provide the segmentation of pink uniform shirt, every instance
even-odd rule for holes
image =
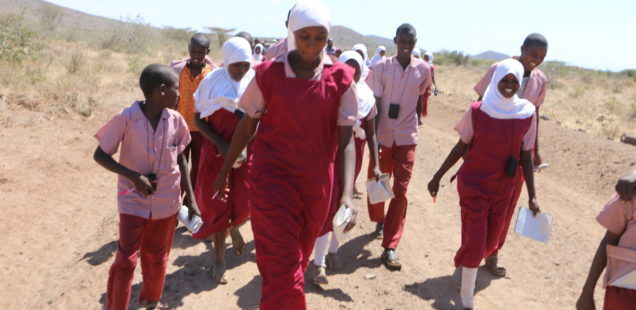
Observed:
[[[287,38],[278,41],[269,47],[263,57],[263,61],[267,61],[276,59],[277,58],[282,55],[286,54],[288,51],[288,47]]]
[[[412,57],[411,62],[404,70],[397,60],[397,56],[384,59],[375,64],[373,71],[367,83],[376,97],[380,98],[379,122],[377,133],[380,144],[386,147],[392,147],[394,143],[398,146],[417,144],[418,132],[418,125],[416,109],[419,96],[424,94],[431,83],[431,74],[428,64],[422,60]],[[392,103],[399,104],[401,108],[397,119],[388,118],[389,105]]]
[[[190,143],[191,139],[186,122],[178,112],[171,109],[164,109],[155,131],[140,108],[140,102],[136,102],[131,106],[123,110],[112,119],[97,132],[94,137],[98,140],[100,148],[109,155],[114,155],[119,150],[119,163],[128,168],[141,174],[156,173],[158,181],[156,193],[145,197],[134,191],[118,197],[118,205],[119,213],[128,214],[148,219],[160,219],[170,217],[176,213],[181,204],[180,191],[180,172],[177,161],[177,157],[185,148]],[[134,188],[134,183],[122,176],[118,176],[118,192]]]
[[[454,129],[460,136],[461,140],[466,144],[470,144],[473,138],[474,132],[472,121],[472,113],[470,107],[462,118],[457,124]],[[534,146],[537,134],[536,113],[532,117],[532,122],[528,130],[523,137],[522,142],[523,147],[521,148],[525,151],[531,150]]]
[[[239,102],[239,107],[245,111],[247,115],[253,118],[261,118],[265,105],[265,100],[261,91],[255,79],[252,78]],[[339,113],[337,123],[340,126],[352,126],[356,123],[358,111],[358,105],[356,89],[356,85],[353,81],[350,87],[345,91],[340,100]],[[322,75],[322,70],[324,66],[334,64],[328,56],[324,53],[321,64],[317,68],[315,74],[311,80],[316,81],[321,79]],[[285,73],[287,78],[297,78],[289,64],[287,54],[279,57],[274,62],[284,62]]]
[[[615,194],[606,204],[597,216],[597,221],[608,230],[615,234],[621,235],[617,247],[608,247],[608,264],[604,280],[604,286],[607,286],[617,279],[631,271],[636,270],[636,230],[636,197],[630,201],[624,201],[620,200],[619,196]]]
[[[519,94],[520,98],[526,99],[533,103],[536,107],[540,107],[544,102],[547,89],[547,79],[543,72],[535,68],[531,73],[525,90],[523,94]],[[483,96],[495,72],[498,62],[495,62],[489,69],[484,76],[474,87],[474,89],[479,96]]]

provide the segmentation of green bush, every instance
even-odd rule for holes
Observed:
[[[141,53],[148,51],[151,38],[151,28],[140,15],[133,17],[124,17],[121,22],[110,31],[108,36],[101,42],[101,48],[107,49],[120,52]]]
[[[443,50],[436,53],[435,57],[435,61],[439,64],[444,65],[455,65],[457,66],[462,65],[466,65],[470,64],[470,56],[460,51],[453,51]]]
[[[0,15],[0,60],[3,60],[11,62],[20,63],[24,60],[36,56],[36,46],[35,41],[38,36],[36,32],[27,27],[24,23],[24,19],[23,15],[17,15],[9,14],[9,15]]]

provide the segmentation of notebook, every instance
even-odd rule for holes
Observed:
[[[394,194],[391,187],[389,180],[390,179],[389,174],[382,174],[378,180],[372,179],[366,182],[367,192],[368,197],[371,204],[373,204],[385,201],[394,198]]]
[[[535,218],[530,209],[525,207],[519,207],[519,210],[515,228],[515,233],[522,235],[541,242],[547,242],[551,236],[552,216],[544,213],[538,213]]]

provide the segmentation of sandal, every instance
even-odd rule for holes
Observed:
[[[393,249],[385,249],[381,257],[384,263],[388,269],[395,270],[401,270],[402,266],[402,265],[399,261],[397,255]]]
[[[326,273],[326,268],[322,266],[318,266],[314,265],[315,269],[314,270],[314,275],[312,278],[312,283],[319,286],[328,284],[328,281]]]
[[[376,239],[383,239],[383,233],[384,223],[382,222],[377,222],[376,224],[376,228],[374,232]]]
[[[501,278],[506,276],[507,270],[503,267],[499,267],[498,264],[498,257],[494,256],[490,256],[485,259],[485,266],[486,268],[493,276]]]

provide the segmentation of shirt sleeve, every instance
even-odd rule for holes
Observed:
[[[337,122],[338,126],[352,126],[356,124],[358,112],[358,104],[356,87],[356,83],[352,82],[349,88],[345,92],[340,99],[339,113]]]
[[[496,69],[496,64],[493,64],[482,78],[474,87],[475,92],[480,96],[483,97],[484,94],[493,76]]]
[[[99,128],[98,132],[93,136],[98,140],[99,146],[105,153],[112,156],[116,153],[122,140],[123,140],[126,127],[126,116],[123,110],[114,117],[100,129]]]
[[[432,83],[431,72],[430,67],[423,65],[421,70],[420,70],[423,76],[424,74],[424,78],[418,89],[418,95],[421,96],[425,94],[430,87]]]
[[[533,149],[534,147],[537,135],[537,116],[535,112],[532,117],[531,124],[531,125],[528,131],[527,131],[522,139],[523,146],[522,149],[524,151],[528,151]]]
[[[254,118],[260,119],[263,115],[265,104],[265,100],[263,95],[256,81],[256,78],[253,78],[249,83],[245,91],[241,97],[238,105],[249,117]]]
[[[185,120],[180,114],[177,118],[177,129],[175,135],[175,143],[178,147],[178,152],[180,155],[191,142],[191,137],[189,129]]]
[[[621,201],[618,195],[614,195],[605,205],[596,218],[599,223],[612,233],[617,234],[622,234],[626,228],[628,221],[631,220],[628,210],[627,206],[629,202],[625,202]]]
[[[382,97],[384,90],[382,83],[382,77],[384,69],[384,63],[379,63],[374,66],[373,73],[368,76],[367,84],[372,91],[375,97]]]
[[[459,134],[461,141],[466,144],[470,144],[473,138],[474,133],[473,129],[471,108],[469,108],[461,119],[453,129]]]
[[[547,89],[547,81],[548,80],[544,79],[541,81],[543,82],[541,91],[536,101],[535,106],[538,107],[539,107],[544,103],[546,95]]]

